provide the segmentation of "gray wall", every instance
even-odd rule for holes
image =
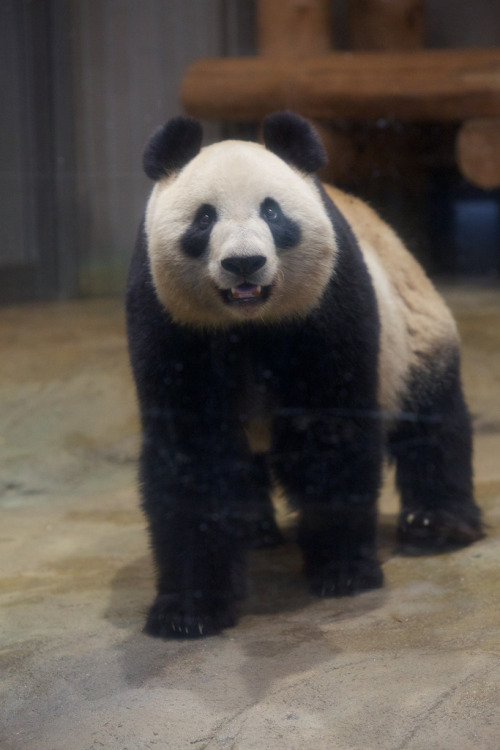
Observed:
[[[150,186],[141,170],[141,154],[148,135],[166,119],[180,113],[179,86],[185,66],[198,57],[249,52],[248,41],[253,39],[253,5],[245,0],[0,0],[0,79],[2,110],[0,137],[0,302],[122,292],[134,239]],[[220,128],[212,124],[206,126],[206,138],[214,140],[220,135]]]

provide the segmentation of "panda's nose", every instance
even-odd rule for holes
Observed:
[[[224,269],[234,274],[246,277],[250,276],[264,266],[266,262],[266,257],[261,255],[255,255],[253,256],[229,257],[222,260],[221,264]]]

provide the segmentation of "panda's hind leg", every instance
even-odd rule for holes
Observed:
[[[472,457],[472,439],[470,418],[461,389],[458,352],[454,354],[444,371],[427,367],[414,370],[410,380],[407,398],[396,425],[389,435],[389,450],[396,463],[396,480],[401,496],[401,509],[398,525],[398,536],[401,550],[410,553],[433,549],[437,550],[470,544],[483,536],[480,511],[473,498]]]

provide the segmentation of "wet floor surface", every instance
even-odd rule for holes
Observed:
[[[151,748],[214,750],[323,750],[444,750],[462,748],[498,750],[500,727],[500,289],[454,287],[444,291],[456,315],[463,340],[464,384],[474,421],[476,493],[488,526],[488,537],[469,548],[442,555],[407,558],[396,555],[394,529],[398,502],[388,475],[381,501],[380,529],[385,588],[350,599],[318,600],[307,594],[300,572],[300,558],[294,544],[251,554],[249,596],[239,625],[218,637],[192,642],[164,642],[141,634],[144,615],[153,596],[153,573],[135,485],[138,425],[133,388],[128,368],[120,301],[105,300],[12,308],[0,310],[0,668],[1,672],[0,735],[1,750],[135,750]]]

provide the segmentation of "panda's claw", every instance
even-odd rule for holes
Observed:
[[[383,576],[381,568],[377,560],[370,559],[331,561],[323,566],[319,566],[314,570],[308,570],[307,575],[311,592],[324,598],[329,597],[351,596],[369,590],[381,587],[383,583]]]
[[[399,551],[404,554],[419,554],[431,551],[439,551],[468,545],[482,538],[484,534],[478,509],[474,504],[455,511],[439,509],[429,509],[425,508],[402,512],[398,526]]]
[[[149,612],[144,630],[146,634],[163,638],[197,638],[220,633],[224,629],[235,625],[237,621],[236,608],[233,601],[216,598],[201,600],[190,596],[179,594],[162,594],[157,597]]]

